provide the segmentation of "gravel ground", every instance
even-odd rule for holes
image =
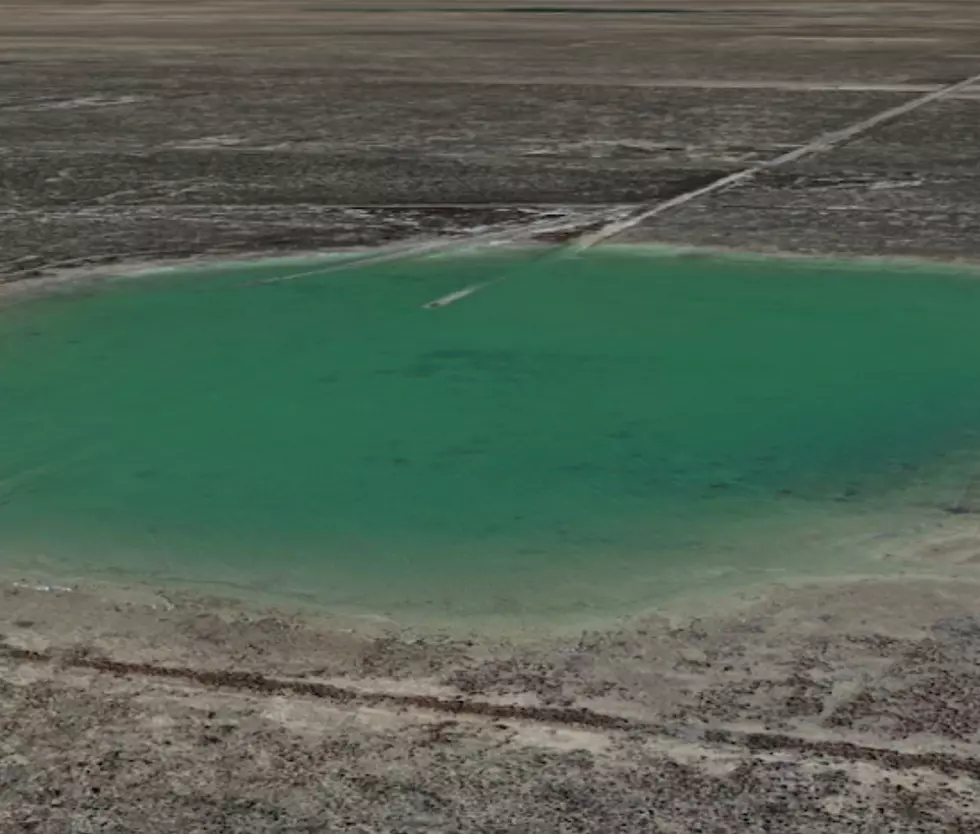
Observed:
[[[609,632],[522,643],[495,643],[473,637],[408,634],[301,615],[251,614],[222,601],[99,592],[37,590],[7,583],[0,591],[0,728],[0,831],[492,832],[963,832],[980,830],[980,718],[975,579],[935,580],[856,581],[771,591],[717,617],[652,617]]]
[[[566,3],[566,14],[491,13],[492,4],[453,3],[466,14],[414,10],[402,0],[355,14],[331,2],[77,2],[9,2],[0,41],[0,281],[34,277],[56,268],[178,257],[319,250],[465,233],[497,224],[667,199],[980,71],[980,15],[971,2],[832,2],[755,0],[734,6],[714,0],[686,0],[683,14],[625,14],[650,4]],[[978,249],[976,152],[980,85],[925,107],[835,149],[765,173],[756,180],[657,217],[621,239],[812,253],[878,254],[973,259]],[[571,13],[606,7],[622,13]]]

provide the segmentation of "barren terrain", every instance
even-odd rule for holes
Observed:
[[[680,10],[635,3],[565,4],[566,13],[518,13],[516,7],[454,2],[451,13],[399,5],[351,9],[327,2],[5,2],[0,9],[0,277],[9,281],[49,269],[138,259],[317,250],[466,232],[496,224],[661,201],[782,153],[980,71],[980,18],[971,2],[826,3],[761,0],[731,6],[716,0],[686,0]],[[976,254],[978,86],[937,101],[828,151],[762,173],[754,180],[659,216],[621,239],[801,252],[970,258]]]

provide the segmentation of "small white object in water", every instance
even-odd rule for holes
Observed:
[[[433,301],[426,303],[423,307],[427,309],[435,309],[447,306],[468,296],[482,289],[487,284],[477,284],[449,294]]]

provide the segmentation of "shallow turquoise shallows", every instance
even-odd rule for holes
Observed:
[[[177,584],[223,594],[318,604],[344,611],[438,618],[501,614],[550,617],[639,608],[708,578],[859,568],[858,541],[899,536],[918,513],[951,508],[971,489],[980,429],[980,280],[966,273],[610,252],[575,258],[526,251],[408,260],[265,283],[267,279],[313,268],[271,264],[169,273],[26,302],[0,310],[0,566],[48,575]],[[492,284],[448,307],[426,310],[425,303],[487,280]]]

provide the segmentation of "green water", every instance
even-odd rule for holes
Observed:
[[[707,577],[859,567],[856,542],[898,536],[922,514],[954,504],[972,475],[972,454],[980,443],[980,280],[966,274],[607,253],[571,259],[520,253],[417,259],[264,284],[264,279],[298,271],[295,263],[161,274],[0,309],[0,565],[58,576],[147,581],[403,616],[567,615],[647,604]],[[507,278],[442,310],[423,309],[426,302],[499,275]]]

